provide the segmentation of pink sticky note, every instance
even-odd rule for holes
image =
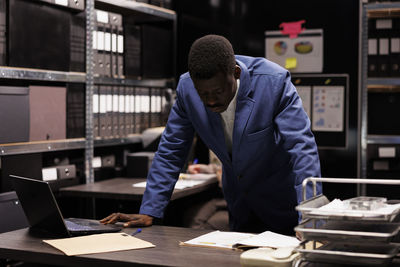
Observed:
[[[289,38],[295,38],[299,35],[298,34],[302,32],[306,28],[302,28],[302,24],[305,23],[305,20],[300,20],[302,21],[292,22],[284,22],[279,25],[279,26],[281,29],[281,33],[285,35],[289,35]]]

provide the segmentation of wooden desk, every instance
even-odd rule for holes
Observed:
[[[104,214],[101,214],[103,210],[97,210],[96,206],[100,207],[105,207],[99,203],[96,205],[96,199],[107,199],[119,201],[124,201],[124,200],[137,202],[139,206],[142,199],[145,188],[137,187],[132,187],[133,184],[145,181],[147,179],[131,178],[115,178],[107,180],[101,181],[90,184],[85,184],[61,188],[59,192],[59,196],[64,197],[83,198],[89,201],[85,206],[87,207],[88,211],[80,214],[69,214],[69,217],[83,217],[95,219],[98,219],[108,215],[110,213],[118,211],[117,209],[110,210]],[[186,197],[192,197],[199,196],[203,193],[212,192],[213,188],[216,193],[218,189],[218,181],[216,177],[206,181],[203,183],[189,188],[181,189],[174,189],[171,200],[177,200],[185,198],[185,201],[179,201],[182,202],[186,202]],[[176,208],[172,208],[168,214],[169,216],[164,217],[165,223],[176,226],[183,226],[177,217],[180,212]],[[127,212],[130,213],[134,213],[134,210]]]
[[[142,232],[136,237],[150,242],[157,246],[153,248],[123,251],[75,256],[67,256],[56,249],[42,242],[41,238],[34,237],[30,236],[27,228],[11,232],[0,234],[0,258],[19,260],[27,262],[42,263],[50,265],[75,266],[172,266],[197,266],[202,267],[206,266],[231,267],[240,266],[240,251],[210,248],[190,247],[183,247],[179,245],[179,241],[185,241],[205,233],[210,232],[210,230],[205,230],[160,226],[154,226],[146,228],[142,228]],[[131,233],[135,231],[135,228],[123,229],[124,232]]]
[[[145,188],[135,187],[132,186],[133,184],[145,181],[147,179],[133,178],[115,178],[93,183],[60,188],[60,196],[85,197],[104,198],[130,200],[141,201]],[[211,188],[216,187],[218,183],[217,178],[212,178],[203,183],[189,188],[181,189],[175,189],[170,200],[173,200],[199,193]]]

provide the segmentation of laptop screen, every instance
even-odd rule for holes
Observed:
[[[0,233],[11,231],[23,228],[30,226],[29,225],[23,210],[18,199],[16,192],[12,191],[13,192],[1,193],[0,196],[0,214],[2,214],[0,221]]]
[[[45,182],[33,179],[10,175],[10,179],[18,196],[28,221],[31,227],[31,229],[49,233],[61,236],[70,236],[70,235],[64,223],[63,218],[53,194],[47,182]]]

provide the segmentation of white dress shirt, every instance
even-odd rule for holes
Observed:
[[[225,141],[228,151],[231,156],[232,152],[232,140],[234,123],[236,106],[236,100],[240,85],[240,81],[241,80],[237,79],[237,89],[233,98],[228,107],[225,111],[220,114],[222,119],[222,124],[224,131]]]

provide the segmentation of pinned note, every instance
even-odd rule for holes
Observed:
[[[291,58],[286,58],[285,67],[287,69],[293,69],[297,67],[297,58],[293,57],[289,57]]]
[[[299,20],[301,21],[293,22],[284,22],[279,25],[279,26],[281,29],[281,33],[285,35],[289,35],[289,38],[297,38],[298,34],[299,34],[306,29],[301,27],[304,22],[305,24],[305,20]]]

